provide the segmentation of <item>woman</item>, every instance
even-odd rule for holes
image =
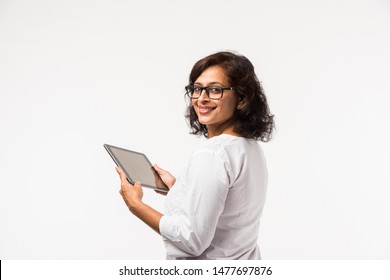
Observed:
[[[170,189],[166,201],[166,211],[164,215],[142,202],[142,191],[139,181],[133,186],[127,182],[125,174],[117,167],[121,180],[121,188],[120,192],[131,212],[163,236],[168,259],[260,259],[260,253],[258,244],[259,222],[265,200],[267,181],[267,171],[265,159],[257,140],[268,141],[274,128],[273,117],[270,113],[265,95],[254,71],[253,65],[246,57],[228,52],[218,52],[202,59],[195,64],[191,72],[186,92],[191,101],[187,109],[187,117],[193,134],[203,134],[207,139],[192,154],[184,174],[177,180],[168,172],[155,165],[155,169]]]

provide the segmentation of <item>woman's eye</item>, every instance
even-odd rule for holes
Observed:
[[[203,89],[201,87],[194,87],[194,92],[199,92]]]
[[[222,90],[218,87],[210,87],[209,90],[211,93],[220,93],[221,91]]]

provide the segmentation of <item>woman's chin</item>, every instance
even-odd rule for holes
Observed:
[[[210,120],[209,122],[208,120],[203,118],[200,118],[198,119],[200,124],[205,125],[206,125],[206,126],[210,124]]]

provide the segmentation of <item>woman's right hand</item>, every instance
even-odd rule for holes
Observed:
[[[175,184],[176,180],[176,178],[169,172],[161,168],[155,164],[153,166],[155,170],[160,176],[162,180],[167,186],[170,189]]]

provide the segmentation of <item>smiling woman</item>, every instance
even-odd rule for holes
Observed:
[[[260,250],[258,245],[259,221],[265,201],[267,185],[267,170],[265,158],[257,140],[268,141],[274,128],[273,115],[270,114],[266,98],[250,61],[243,56],[227,52],[221,52],[209,56],[197,62],[191,72],[186,92],[191,101],[187,110],[187,116],[193,134],[202,134],[208,139],[198,146],[191,156],[183,176],[177,179],[168,172],[155,165],[155,169],[169,188],[164,215],[142,202],[142,189],[138,182],[134,185],[129,184],[122,170],[117,169],[121,179],[121,194],[132,213],[138,217],[162,236],[166,249],[167,259],[260,259]]]
[[[239,104],[237,95],[233,92],[234,88],[226,86],[229,84],[229,80],[220,66],[212,66],[203,71],[202,73],[196,80],[193,87],[189,87],[191,95],[193,110],[195,110],[199,122],[207,127],[207,131],[209,138],[217,135],[220,130],[227,132],[228,130],[231,134],[235,134],[232,129],[234,124],[227,122],[232,119],[232,117],[236,110],[236,108]],[[225,91],[227,93],[222,99],[224,91]]]
[[[253,65],[246,57],[228,52],[220,52],[206,57],[195,64],[191,72],[189,79],[189,84],[186,88],[187,95],[192,98],[192,104],[188,107],[186,117],[188,118],[193,134],[202,134],[207,137],[217,129],[216,134],[228,127],[231,130],[234,126],[234,132],[241,135],[246,138],[250,138],[267,142],[271,137],[274,127],[273,115],[270,114],[269,108],[266,97],[259,81],[255,73]],[[202,123],[205,119],[199,110],[207,108],[211,110],[220,106],[223,110],[221,118],[225,117],[224,122],[218,122],[217,126],[209,126],[208,123]],[[207,94],[201,98],[203,91]],[[230,106],[226,110],[226,105]]]

